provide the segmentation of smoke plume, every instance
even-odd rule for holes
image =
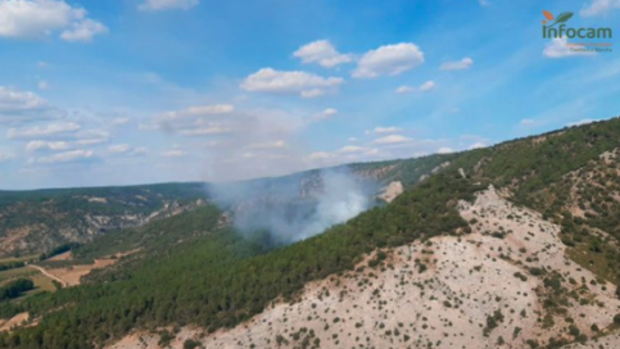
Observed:
[[[211,185],[208,190],[211,198],[225,210],[232,212],[235,227],[248,237],[255,238],[259,237],[261,242],[271,245],[287,244],[306,239],[323,232],[331,226],[345,222],[369,208],[373,188],[357,178],[344,168],[324,170],[278,178],[261,179],[234,183]]]

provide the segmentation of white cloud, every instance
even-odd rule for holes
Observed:
[[[320,113],[316,114],[311,118],[314,120],[324,120],[329,119],[333,117],[338,114],[338,111],[336,109],[332,108],[327,108]]]
[[[232,113],[235,109],[233,105],[227,104],[218,104],[214,105],[210,105],[198,106],[190,107],[184,110],[178,111],[174,111],[164,114],[165,117],[171,119],[175,119],[191,117],[197,117],[213,115],[217,115],[228,114]]]
[[[89,129],[80,131],[75,134],[75,138],[77,138],[76,144],[83,145],[92,145],[104,143],[109,141],[110,135],[108,131],[103,129]]]
[[[174,132],[184,136],[205,136],[228,133],[233,131],[231,124],[238,122],[239,114],[234,114],[235,106],[228,104],[216,104],[212,105],[195,106],[181,110],[168,112],[159,117],[159,128],[170,132]],[[144,129],[147,127],[141,124],[139,129]]]
[[[66,30],[61,34],[61,38],[66,41],[75,42],[91,42],[93,37],[98,34],[108,33],[109,29],[101,23],[88,19],[83,20],[83,21],[72,24],[71,28]]]
[[[92,150],[74,150],[72,151],[63,152],[51,155],[47,157],[42,157],[37,159],[36,162],[50,164],[54,163],[69,162],[91,158],[94,154]]]
[[[470,150],[482,148],[486,147],[486,144],[482,142],[477,142],[473,144],[469,147]]]
[[[520,125],[524,126],[531,125],[535,123],[535,121],[531,119],[523,119],[520,121]]]
[[[417,92],[428,92],[432,90],[436,87],[436,83],[434,81],[430,80],[424,83],[418,87],[419,88],[404,85],[397,88],[395,92],[399,94],[407,94]]]
[[[395,92],[399,94],[405,94],[412,93],[416,91],[416,88],[404,85],[403,85],[399,87],[398,87]]]
[[[370,131],[365,132],[368,134],[373,133],[378,134],[382,134],[395,133],[401,131],[402,131],[402,129],[397,127],[377,127]]]
[[[123,154],[129,156],[136,156],[143,155],[147,153],[147,149],[144,147],[132,147],[131,145],[127,144],[116,144],[118,145],[113,145],[109,147],[108,148],[108,152],[112,154]]]
[[[544,56],[551,58],[560,58],[574,56],[591,56],[596,53],[589,51],[579,51],[585,49],[582,47],[569,47],[566,36],[561,38],[555,38],[550,41],[546,46],[543,51]]]
[[[188,10],[200,4],[200,0],[147,0],[138,6],[139,10],[150,11],[155,11],[177,9]]]
[[[443,63],[440,68],[442,70],[462,70],[470,68],[473,64],[474,63],[472,59],[468,57],[465,57],[459,61]]]
[[[0,124],[5,123],[15,123],[37,121],[54,118],[56,116],[55,111],[43,98],[32,92],[25,92],[6,87],[0,86]]]
[[[574,122],[568,123],[566,126],[570,127],[583,125],[599,121],[600,120],[590,119],[581,119],[581,120]]]
[[[300,47],[294,54],[294,56],[301,59],[303,63],[316,63],[326,68],[331,68],[341,64],[350,63],[352,60],[352,56],[347,54],[340,54],[330,42],[326,40],[318,40]]]
[[[107,28],[102,24],[86,17],[88,13],[82,8],[69,6],[65,1],[57,0],[2,0],[0,4],[0,37],[5,37],[29,39],[35,39],[45,37],[56,31],[63,30],[61,38],[72,41],[78,37],[82,42],[87,36],[90,41],[93,35],[106,32]]]
[[[118,145],[113,145],[108,147],[108,151],[111,153],[115,153],[116,154],[121,153],[125,153],[131,150],[131,146],[128,144],[116,144]]]
[[[0,149],[0,163],[5,162],[14,158],[15,156],[14,154]]]
[[[315,98],[321,96],[325,94],[325,91],[321,89],[312,89],[310,90],[302,91],[300,95],[301,95],[302,98]]]
[[[448,154],[454,152],[454,150],[452,148],[448,147],[442,147],[437,150],[438,155],[439,154]]]
[[[365,150],[365,148],[358,146],[345,146],[338,150],[338,152],[345,153],[356,153],[361,152]]]
[[[405,143],[411,141],[411,139],[401,135],[390,135],[380,138],[379,138],[373,141],[374,144],[390,144]]]
[[[43,80],[42,80],[38,82],[38,85],[37,85],[40,90],[46,90],[50,87],[47,81]]]
[[[435,82],[433,81],[426,81],[426,82],[422,84],[419,88],[420,91],[423,92],[427,92],[433,90],[436,86]]]
[[[279,140],[277,141],[260,143],[252,144],[248,147],[251,149],[273,149],[282,148],[286,147],[286,142],[282,141],[283,140]]]
[[[65,150],[70,149],[70,144],[65,141],[53,141],[35,140],[27,143],[26,147],[26,151],[32,152],[45,149],[54,151]]]
[[[314,152],[309,155],[309,159],[312,160],[322,160],[329,159],[334,157],[334,155],[327,152]]]
[[[52,136],[61,134],[65,134],[69,132],[75,131],[80,129],[80,125],[72,122],[68,122],[66,123],[59,123],[49,124],[45,126],[36,126],[25,128],[20,129],[12,128],[8,130],[7,135],[8,139],[23,139],[43,137]]]
[[[257,72],[248,76],[241,84],[241,88],[247,91],[258,92],[281,93],[298,93],[303,97],[314,97],[322,93],[324,88],[336,88],[345,81],[342,78],[332,77],[325,78],[314,74],[301,71],[278,71],[271,68],[263,68]],[[322,92],[316,91],[318,88]]]
[[[86,139],[81,139],[76,141],[75,143],[79,145],[94,145],[108,142],[110,140],[107,138],[88,138]]]
[[[6,87],[0,86],[0,113],[12,112],[19,111],[36,109],[48,106],[46,101],[34,93],[17,91]]]
[[[371,156],[375,156],[380,154],[381,153],[378,148],[373,148],[364,152],[364,155]]]
[[[179,157],[183,157],[187,155],[188,154],[184,151],[179,149],[175,149],[173,150],[165,151],[160,154],[163,157],[174,157],[172,158]]]
[[[384,75],[397,75],[409,70],[418,65],[424,63],[424,54],[414,43],[398,43],[400,44],[382,46],[375,50],[366,52],[359,61],[357,67],[351,75],[356,78],[373,78]]]
[[[119,117],[112,120],[112,124],[118,126],[125,125],[125,124],[129,123],[130,119],[128,118]]]
[[[136,147],[132,149],[126,154],[129,156],[141,156],[146,154],[147,152],[148,154],[148,149],[145,147]]]
[[[589,6],[585,6],[580,12],[581,15],[585,17],[589,17],[593,16],[604,15],[608,13],[614,9],[620,9],[620,0],[592,0]]]
[[[227,133],[232,132],[232,129],[228,127],[219,126],[213,125],[215,126],[209,126],[201,128],[185,129],[178,131],[179,134],[186,136],[203,136],[210,135]]]

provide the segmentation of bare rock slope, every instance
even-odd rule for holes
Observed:
[[[201,328],[186,327],[179,330],[169,346],[182,349],[187,340],[197,341],[205,348],[489,348],[525,348],[552,343],[576,343],[566,348],[620,348],[620,336],[614,333],[613,317],[620,312],[620,301],[615,297],[613,285],[601,280],[566,257],[565,248],[558,236],[560,227],[543,220],[537,212],[515,206],[503,198],[492,187],[478,195],[474,204],[461,202],[459,206],[461,216],[471,223],[472,233],[468,235],[438,237],[389,250],[375,251],[351,273],[307,285],[296,303],[277,303],[249,321],[234,328],[209,334]],[[159,348],[159,334],[133,333],[110,348]]]

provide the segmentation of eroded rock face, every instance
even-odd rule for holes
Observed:
[[[387,202],[387,203],[391,203],[393,200],[404,192],[404,188],[401,182],[397,181],[393,181],[386,187],[382,190],[382,192],[377,196],[381,199]]]
[[[310,347],[333,348],[369,347],[380,348],[426,348],[432,343],[432,348],[525,348],[535,341],[542,345],[553,339],[574,341],[577,333],[592,337],[594,324],[603,331],[611,325],[620,303],[614,296],[612,284],[593,282],[597,277],[565,257],[564,246],[558,237],[559,227],[543,220],[539,214],[530,210],[516,207],[504,199],[492,188],[478,195],[474,204],[461,202],[459,207],[462,217],[471,223],[472,233],[468,235],[435,237],[424,243],[419,241],[387,252],[388,258],[374,269],[366,266],[373,255],[367,257],[354,272],[307,285],[299,301],[293,304],[277,303],[249,321],[231,329],[221,330],[208,336],[203,329],[184,327],[172,343],[172,348],[181,348],[187,339],[199,340],[206,348],[275,348],[299,348],[306,340]],[[158,335],[137,333],[125,338],[110,348],[158,348]],[[606,349],[620,346],[620,337],[610,336],[603,339]],[[594,346],[575,346],[570,348],[597,348],[599,343]]]
[[[163,207],[142,213],[128,213],[122,211],[105,214],[92,214],[82,207],[72,212],[52,201],[41,204],[38,208],[34,205],[28,206],[29,211],[24,214],[23,203],[18,202],[0,209],[0,219],[5,219],[5,225],[0,226],[0,256],[8,256],[18,253],[23,254],[35,254],[48,251],[53,248],[66,243],[73,242],[84,243],[90,241],[96,236],[108,231],[141,226],[155,219],[170,217],[206,204],[205,200],[199,199],[182,205],[173,200],[164,203]],[[110,203],[99,198],[83,197],[85,198],[71,198],[77,202],[94,202],[100,205],[113,207],[119,203]]]

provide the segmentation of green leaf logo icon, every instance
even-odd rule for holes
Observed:
[[[549,26],[550,27],[552,27],[556,25],[557,24],[562,23],[567,21],[574,16],[572,12],[564,12],[557,16],[557,17],[554,23]]]

